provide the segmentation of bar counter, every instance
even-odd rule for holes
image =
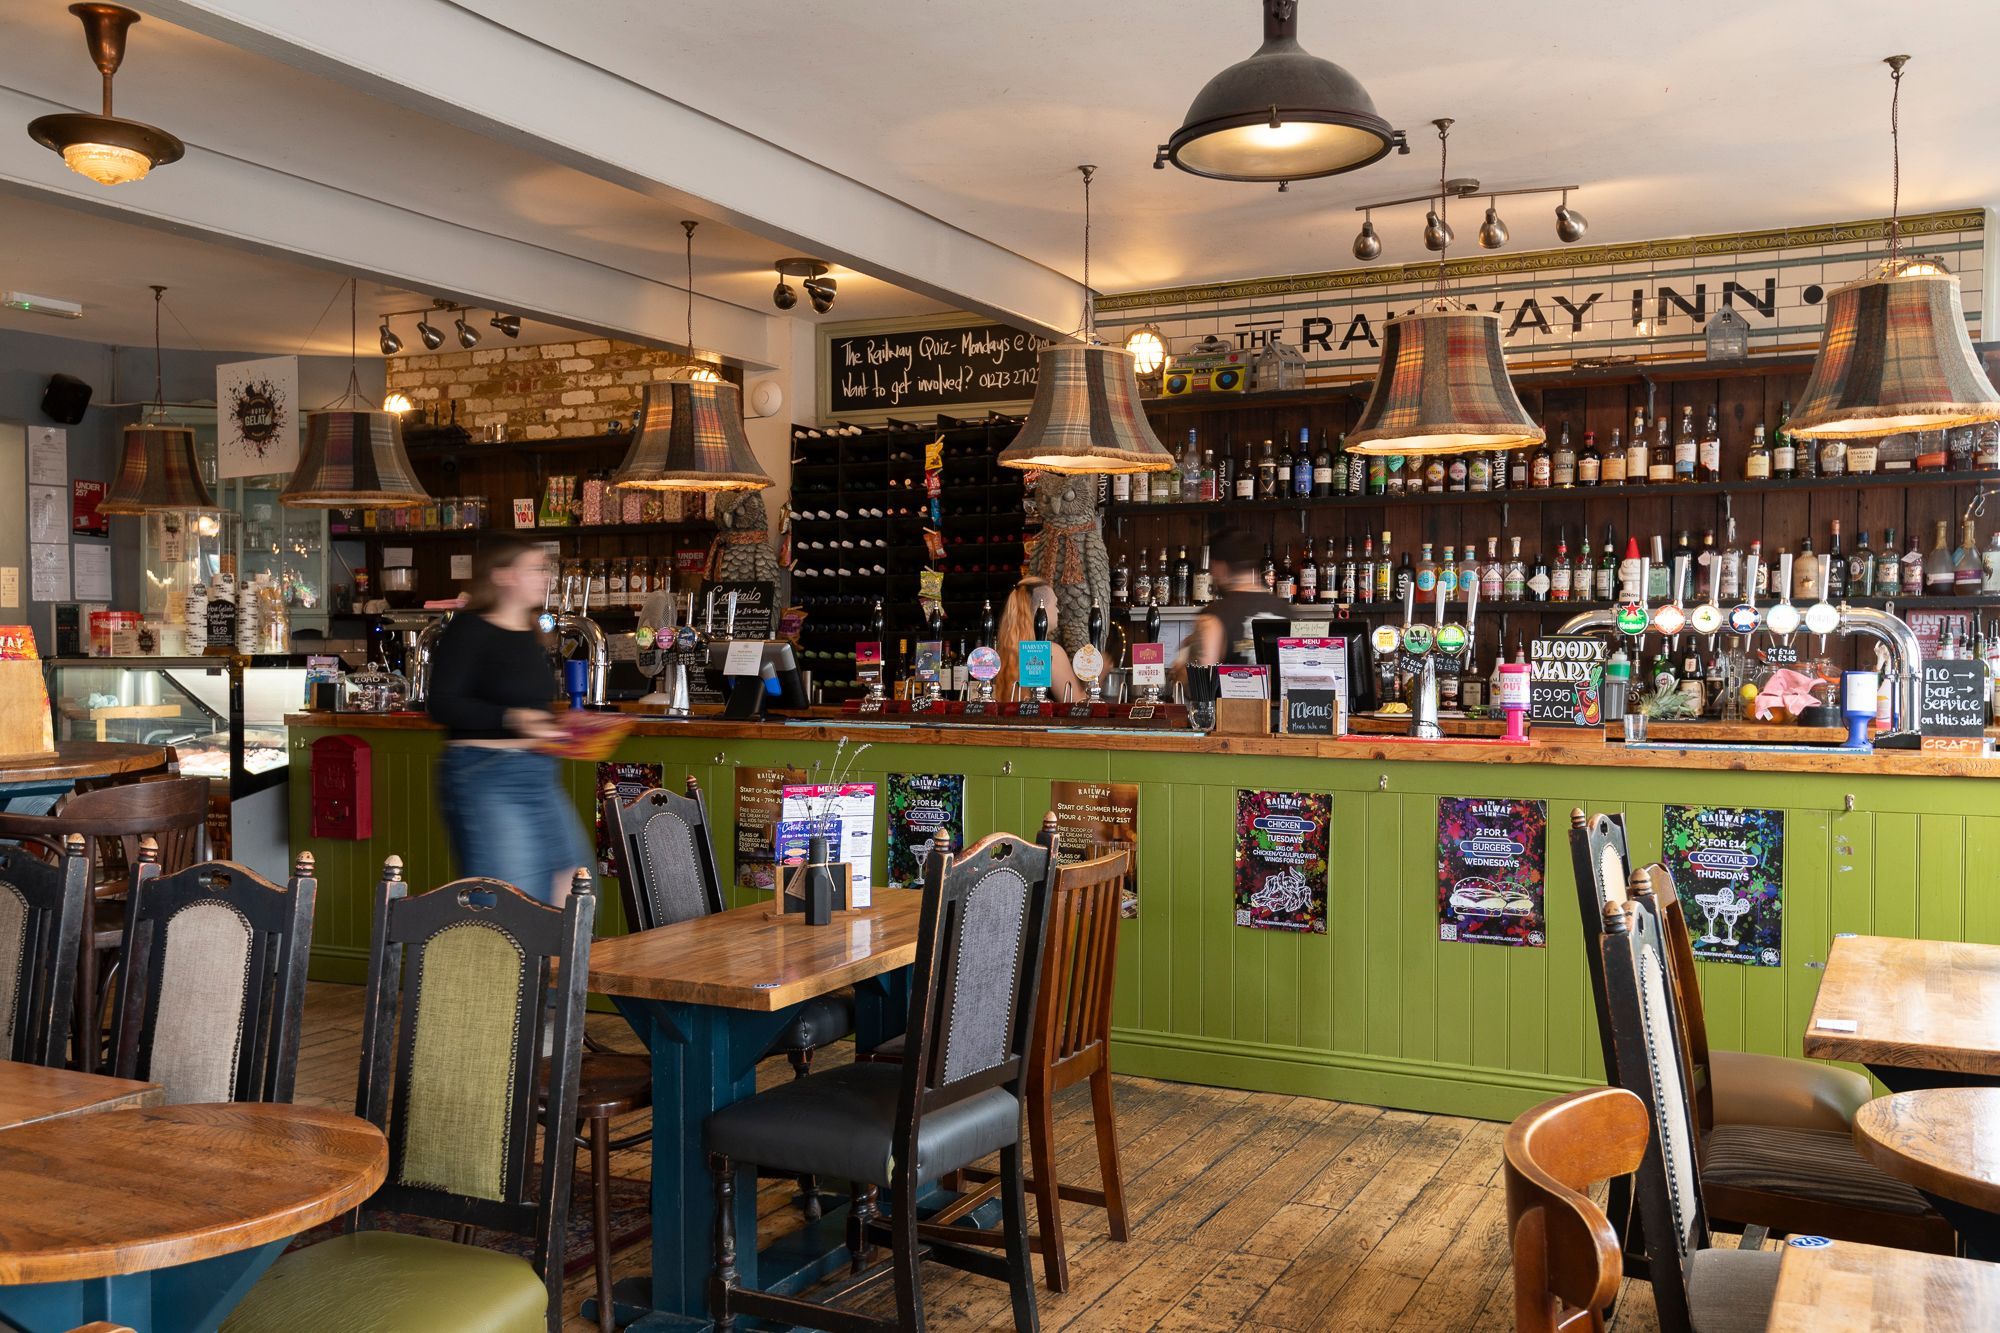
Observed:
[[[1037,827],[1057,779],[1138,786],[1138,915],[1122,925],[1115,1016],[1115,1064],[1122,1073],[1504,1119],[1553,1094],[1602,1081],[1567,841],[1570,809],[1623,810],[1638,859],[1659,856],[1663,806],[1694,803],[1782,809],[1786,833],[1781,966],[1700,963],[1712,1042],[1718,1047],[1797,1055],[1829,943],[1837,931],[2000,943],[2000,791],[1961,779],[2000,777],[2000,759],[1926,753],[1705,749],[1696,741],[1640,749],[1481,743],[995,727],[824,717],[796,723],[642,719],[615,759],[659,763],[670,789],[693,775],[706,795],[724,881],[733,880],[735,767],[829,764],[840,739],[869,743],[854,778],[879,781],[891,772],[965,775],[965,837]],[[307,765],[313,741],[330,734],[353,734],[369,744],[375,832],[363,841],[310,837],[310,783],[292,783],[293,847],[318,857],[320,904],[313,975],[359,982],[365,970],[369,893],[385,856],[402,855],[413,887],[441,884],[451,872],[432,790],[440,733],[420,715],[297,714],[287,719],[293,763]],[[1535,798],[1547,802],[1546,948],[1439,941],[1437,915],[1437,797]],[[1327,934],[1251,929],[1234,924],[1235,793],[1241,788],[1331,793]],[[588,812],[597,778],[590,765],[565,764],[567,796]],[[624,929],[614,892],[599,910],[600,933]],[[883,810],[878,805],[875,875],[883,883]]]

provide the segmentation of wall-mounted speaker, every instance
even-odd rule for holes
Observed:
[[[92,386],[76,377],[61,372],[51,376],[46,387],[41,406],[45,415],[56,422],[70,426],[81,422],[93,393]]]

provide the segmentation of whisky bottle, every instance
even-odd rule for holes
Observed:
[[[1721,457],[1721,443],[1716,409],[1711,406],[1697,444],[1697,457],[1696,480],[1705,483],[1718,483],[1722,480],[1720,463]]]
[[[1562,426],[1559,441],[1552,455],[1550,484],[1555,488],[1566,489],[1574,488],[1577,484],[1578,455],[1571,441],[1569,425],[1566,420]]]
[[[1601,463],[1600,484],[1606,486],[1624,485],[1627,479],[1627,455],[1620,431],[1614,428],[1609,448],[1604,452]]]
[[[1691,484],[1696,478],[1699,454],[1699,443],[1693,421],[1691,405],[1684,405],[1673,453],[1672,481]]]
[[[1773,470],[1772,454],[1767,444],[1763,424],[1754,425],[1750,448],[1745,460],[1744,475],[1746,480],[1766,480],[1771,478]]]

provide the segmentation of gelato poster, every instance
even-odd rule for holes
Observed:
[[[1440,940],[1545,948],[1544,890],[1546,807],[1542,800],[1440,797],[1438,801],[1437,828],[1438,931]]]
[[[663,766],[657,763],[604,761],[597,764],[595,792],[602,794],[607,783],[614,784],[621,806],[629,807],[643,792],[661,787],[663,782]],[[612,859],[611,835],[601,802],[595,802],[597,858],[606,873],[611,873]]]
[[[1327,930],[1327,891],[1331,797],[1327,794],[1239,790],[1237,796],[1234,887],[1236,924],[1240,926],[1324,934]]]
[[[784,786],[804,782],[807,775],[801,768],[752,767],[735,769],[735,825],[733,870],[736,887],[768,893],[774,892],[776,883],[776,833]]]
[[[775,846],[780,866],[804,865],[808,857],[810,840],[815,836],[827,836],[832,862],[844,862],[852,868],[848,908],[872,906],[871,862],[877,788],[874,782],[859,783],[785,785],[781,792],[780,817],[776,827]]]
[[[1132,873],[1128,874],[1121,896],[1121,917],[1132,918],[1137,916],[1136,885],[1137,816],[1140,792],[1136,783],[1052,782],[1050,802],[1057,821],[1058,864],[1071,864],[1113,852],[1122,846],[1132,853]]]
[[[948,849],[958,849],[964,846],[964,776],[959,774],[891,774],[887,777],[888,829],[887,868],[891,887],[921,888],[923,868],[939,832],[946,836]]]
[[[1775,967],[1781,963],[1782,891],[1784,844],[1783,814],[1781,810],[1669,805],[1663,814],[1663,861],[1670,873],[1688,923],[1696,959]]]

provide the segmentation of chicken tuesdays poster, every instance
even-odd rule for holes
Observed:
[[[1437,855],[1438,931],[1440,940],[1545,948],[1544,898],[1546,806],[1543,801],[1494,798],[1440,797],[1437,812]]]
[[[1327,930],[1327,888],[1331,797],[1325,793],[1238,790],[1235,851],[1235,923],[1240,926],[1324,934]]]

